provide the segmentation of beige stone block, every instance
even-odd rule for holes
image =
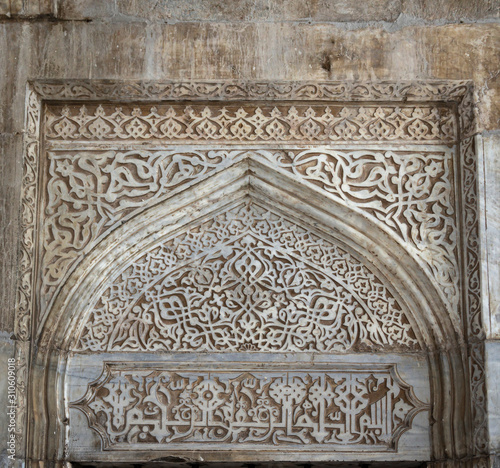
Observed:
[[[95,19],[111,17],[115,14],[115,1],[91,0],[57,0],[57,6],[58,18],[69,20]]]
[[[484,199],[482,218],[484,219],[483,235],[481,239],[483,251],[483,279],[485,283],[482,293],[486,295],[486,315],[485,320],[489,337],[499,339],[500,335],[500,212],[500,161],[498,157],[500,150],[500,135],[498,133],[491,135],[483,136],[484,166],[484,184],[481,191]]]
[[[439,20],[456,21],[465,20],[472,20],[492,18],[498,18],[500,13],[500,3],[494,0],[434,0],[431,2],[424,0],[413,0],[404,2],[403,12],[408,15],[428,21]]]
[[[236,2],[228,2],[217,0],[184,2],[180,0],[168,1],[164,0],[158,1],[123,0],[118,3],[118,12],[133,18],[141,18],[152,21],[225,21],[229,22],[248,21],[316,21],[320,22],[371,21],[394,21],[400,13],[401,0],[372,0],[357,4],[347,0],[328,1],[318,0],[306,2],[296,0],[292,1],[281,0],[270,2],[263,0],[247,0]]]
[[[11,15],[18,15],[23,13],[23,0],[10,0],[10,11]]]
[[[391,22],[396,20],[401,11],[401,0],[372,0],[360,2],[355,2],[348,0],[336,0],[332,1],[326,0],[315,0],[308,3],[310,10],[310,16],[312,20],[322,22],[354,22],[377,21],[386,21]]]
[[[7,413],[8,397],[8,380],[3,376],[7,376],[8,368],[8,359],[14,357],[14,341],[10,339],[10,334],[5,332],[0,332],[0,374],[2,377],[0,380],[0,405],[2,409],[0,412],[0,426],[3,430],[0,430],[0,445],[4,453],[0,454],[0,464],[3,456],[6,456],[5,451],[7,444],[9,432],[3,428],[8,428],[9,422]],[[3,466],[9,466],[7,465],[2,465]]]
[[[22,146],[22,140],[20,135],[5,135],[0,137],[0,261],[0,302],[2,309],[0,316],[0,330],[12,332],[14,328],[14,318],[15,296],[17,284],[17,262],[19,231],[19,211]]]
[[[10,0],[0,0],[0,16],[10,16]]]

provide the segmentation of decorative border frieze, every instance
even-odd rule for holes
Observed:
[[[470,137],[462,140],[460,144],[460,152],[462,176],[463,204],[463,220],[464,234],[463,251],[465,294],[465,308],[464,320],[469,343],[469,371],[472,418],[474,430],[473,439],[474,450],[476,454],[488,454],[488,419],[486,394],[485,355],[484,344],[485,336],[481,307],[481,277],[479,232],[477,158],[476,137]]]
[[[26,97],[26,108],[23,165],[23,173],[21,193],[21,233],[19,249],[19,277],[16,295],[16,306],[14,330],[16,341],[15,349],[16,367],[16,438],[17,458],[22,461],[26,455],[26,440],[27,430],[26,423],[28,411],[28,393],[29,370],[31,354],[31,336],[34,314],[34,291],[36,230],[38,206],[38,185],[40,154],[40,131],[42,103],[41,96],[28,85]]]
[[[203,81],[179,82],[89,80],[38,80],[33,83],[33,89],[46,100],[112,100],[116,101],[125,100],[203,100],[301,100],[344,101],[426,101],[459,102],[471,87],[471,81],[441,81],[357,82],[340,81],[336,82],[294,82],[264,81],[260,82],[238,81]]]
[[[425,104],[398,106],[364,104],[336,105],[309,105],[276,102],[272,104],[248,104],[243,107],[212,103],[208,105],[170,105],[158,104],[154,106],[106,105],[83,105],[47,106],[45,113],[44,136],[48,142],[59,141],[118,141],[153,142],[158,139],[163,144],[170,142],[183,142],[191,144],[201,142],[221,142],[225,144],[254,142],[267,143],[285,142],[289,143],[368,142],[422,142],[453,143],[457,138],[455,111],[447,105],[429,105]]]

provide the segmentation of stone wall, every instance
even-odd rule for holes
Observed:
[[[500,450],[500,402],[495,390],[500,370],[500,312],[499,217],[498,198],[500,194],[500,69],[498,61],[500,4],[494,0],[436,0],[430,3],[424,0],[314,1],[231,1],[129,0],[108,1],[76,0],[0,0],[0,97],[0,175],[0,345],[2,374],[13,348],[15,296],[18,267],[18,252],[24,118],[27,81],[33,79],[130,79],[153,80],[226,79],[253,80],[473,80],[476,90],[477,113],[483,148],[480,161],[481,230],[484,321],[486,325],[489,384],[492,390],[489,399],[491,451]],[[0,432],[0,447],[4,454],[7,433]],[[0,405],[5,408],[4,393],[0,392]]]

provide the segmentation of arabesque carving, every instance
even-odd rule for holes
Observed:
[[[477,162],[477,157],[474,138],[465,138],[460,145],[461,164],[463,176],[463,198],[464,202],[463,219],[465,234],[464,253],[466,288],[466,314],[464,314],[469,341],[469,361],[470,389],[472,404],[472,415],[474,431],[473,436],[473,442],[476,453],[481,454],[488,453],[488,422],[486,400],[485,353],[484,344],[485,333],[483,325],[481,306],[479,228],[478,217]]]
[[[103,375],[97,380],[89,384],[86,396],[69,406],[86,413],[90,427],[100,435],[104,448],[114,450],[146,447],[155,450],[202,444],[248,444],[262,446],[281,446],[283,450],[294,445],[320,445],[336,451],[377,450],[395,451],[401,435],[410,428],[414,416],[429,407],[416,398],[412,388],[401,379],[393,365],[364,367],[357,364],[348,369],[331,369],[327,371],[296,370],[292,371],[274,370],[228,370],[212,372],[208,370],[171,370],[160,365],[148,369],[126,364],[105,364]]]
[[[474,139],[464,140],[476,132],[472,95],[471,82],[392,83],[294,83],[200,82],[176,83],[55,80],[34,82],[28,86],[21,219],[23,233],[20,240],[20,265],[16,320],[16,351],[21,370],[18,377],[18,413],[17,436],[18,458],[31,457],[31,452],[26,454],[25,423],[27,415],[48,434],[44,425],[37,422],[48,416],[41,411],[42,417],[38,419],[27,413],[27,389],[32,323],[39,298],[35,268],[39,263],[34,247],[39,244],[36,226],[40,209],[36,201],[43,196],[39,181],[40,144],[44,135],[44,128],[40,124],[42,102],[48,100],[64,104],[76,101],[105,100],[110,108],[122,106],[122,102],[144,102],[143,108],[157,106],[158,101],[192,101],[204,104],[212,99],[226,102],[254,100],[326,101],[329,107],[331,102],[370,101],[368,107],[378,100],[378,107],[396,107],[398,102],[403,107],[409,107],[406,102],[415,101],[415,107],[433,108],[435,102],[448,102],[452,113],[458,105],[459,119],[452,132],[444,131],[445,139],[436,143],[455,143],[459,134],[462,154],[461,164],[467,167],[460,171],[459,194],[470,192],[463,210],[465,215],[461,224],[465,228],[459,237],[464,245],[462,263],[466,301],[463,306],[464,314],[468,319],[469,340],[474,344],[469,347],[470,371],[472,378],[471,390],[473,403],[472,423],[465,430],[475,432],[473,453],[486,453],[488,445],[485,414],[486,403],[484,390],[485,386],[483,336],[480,318],[480,303],[477,299],[480,288],[477,258],[478,258],[476,168],[474,149],[466,150]],[[69,143],[62,140],[48,141],[50,149],[70,148]],[[79,148],[86,151],[85,145],[96,147],[95,143],[110,144],[112,140],[87,140],[84,145],[78,141]],[[403,140],[415,143],[428,143],[432,140],[423,139]],[[124,140],[121,151],[134,140]],[[445,449],[454,454],[454,448],[447,444]],[[40,454],[46,449],[42,441]],[[95,110],[94,102],[87,107]],[[50,398],[50,391],[44,398]]]
[[[471,81],[389,81],[385,82],[335,81],[322,82],[318,81],[246,81],[230,80],[216,81],[212,80],[176,82],[122,80],[118,81],[102,80],[38,80],[32,84],[34,89],[42,97],[49,100],[133,100],[204,100],[217,99],[230,101],[235,100],[312,100],[344,102],[349,101],[431,101],[460,102],[471,89]]]
[[[237,142],[308,142],[361,141],[367,142],[400,141],[452,142],[456,140],[456,125],[454,112],[447,106],[430,105],[408,106],[352,105],[348,107],[317,105],[319,106],[280,103],[272,106],[267,105],[238,107],[224,106],[213,104],[209,106],[196,106],[162,105],[142,107],[98,105],[48,107],[45,118],[45,135],[48,141],[72,140],[135,140],[139,141],[150,140],[199,142],[212,141]]]
[[[203,179],[215,171],[225,168],[246,158],[260,160],[274,168],[288,172],[323,189],[328,195],[368,214],[389,228],[413,248],[452,306],[456,307],[458,299],[458,266],[456,240],[457,234],[454,205],[452,151],[345,150],[324,148],[302,150],[296,149],[268,150],[264,149],[212,150],[195,148],[180,152],[176,150],[150,151],[146,150],[118,151],[48,151],[47,199],[44,208],[46,222],[43,227],[42,294],[47,302],[64,279],[67,272],[97,241],[117,226],[119,222],[170,196],[173,191],[184,184]]]
[[[275,212],[251,202],[236,207],[153,248],[136,260],[107,285],[95,304],[91,304],[90,312],[77,349],[95,351],[189,351],[344,351],[374,347],[399,347],[414,349],[418,347],[417,338],[402,308],[383,281],[353,255]]]

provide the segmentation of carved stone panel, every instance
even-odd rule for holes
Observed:
[[[74,387],[69,396],[81,395],[69,403],[70,415],[75,423],[71,449],[86,457],[86,452],[97,442],[107,452],[126,450],[168,452],[209,450],[292,451],[303,450],[335,453],[340,459],[350,453],[382,453],[397,455],[400,442],[407,451],[410,440],[423,452],[415,459],[421,459],[427,450],[426,431],[420,426],[428,410],[425,372],[407,359],[395,358],[399,363],[382,363],[369,357],[348,362],[295,363],[272,360],[264,366],[256,362],[219,361],[211,364],[209,354],[203,361],[148,361],[145,354],[136,361],[116,361],[116,355],[112,362],[103,362],[101,375],[84,385],[79,378],[89,358],[78,358],[70,371]],[[91,372],[97,371],[99,365],[91,364]],[[93,436],[84,431],[87,424]],[[406,382],[399,370],[413,383]],[[76,436],[83,431],[84,436],[81,440]],[[425,368],[425,363],[420,361],[418,365]],[[419,414],[418,423],[413,420]]]
[[[365,104],[352,106],[297,104],[293,105],[276,103],[269,105],[258,105],[248,104],[243,107],[231,105],[165,105],[133,107],[126,104],[120,106],[96,105],[50,107],[46,114],[46,137],[48,141],[111,140],[160,140],[164,142],[196,142],[217,141],[256,142],[281,141],[290,142],[381,141],[395,141],[452,142],[456,140],[456,128],[453,110],[447,105],[387,106]]]
[[[455,209],[453,150],[440,147],[415,149],[410,147],[386,150],[319,147],[311,149],[288,148],[284,149],[235,149],[219,150],[191,147],[172,150],[60,150],[48,151],[45,169],[45,182],[47,189],[43,204],[44,216],[41,251],[41,310],[42,316],[71,270],[98,242],[124,221],[138,215],[150,206],[175,195],[183,189],[243,160],[258,160],[277,171],[283,171],[299,181],[316,186],[327,196],[360,211],[403,241],[432,277],[451,307],[456,308],[458,301],[458,280],[457,226]]]
[[[88,306],[90,312],[77,346],[80,351],[296,351],[343,352],[371,348],[416,350],[420,347],[404,306],[395,299],[390,287],[352,254],[274,211],[249,200],[160,244],[136,259],[107,284],[95,303]]]
[[[176,444],[204,443],[209,444],[261,444],[266,445],[317,444],[338,446],[338,448],[395,450],[400,436],[409,429],[414,415],[427,407],[413,395],[413,389],[400,379],[394,366],[381,366],[364,369],[354,365],[345,370],[316,371],[300,370],[288,371],[258,371],[228,370],[212,372],[208,369],[202,371],[151,369],[134,369],[134,365],[106,363],[103,374],[99,380],[91,383],[84,398],[70,405],[84,412],[92,429],[99,433],[106,449],[130,449],[137,445],[144,448],[175,448]]]
[[[484,377],[476,227],[475,158],[473,140],[458,141],[474,121],[456,108],[469,85],[381,84],[192,84],[74,85],[37,83],[29,93],[23,207],[22,271],[19,292],[17,333],[27,344],[33,331],[32,357],[28,347],[18,349],[47,385],[34,398],[33,431],[47,436],[34,460],[53,452],[58,459],[77,462],[140,462],[195,454],[195,460],[366,460],[427,460],[444,456],[435,441],[449,436],[463,447],[470,418],[475,427],[466,442],[479,454],[485,447]],[[465,400],[467,373],[461,367],[464,354],[448,352],[464,345],[464,328],[473,344],[468,351],[473,402],[470,413],[443,423],[443,413]]]

